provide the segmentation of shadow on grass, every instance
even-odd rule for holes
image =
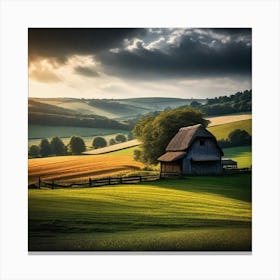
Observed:
[[[240,200],[248,202],[251,202],[251,198],[252,184],[251,174],[230,174],[232,175],[214,176],[188,176],[178,179],[162,179],[159,181],[154,182],[150,182],[149,185],[162,188],[174,189],[184,191],[188,191],[198,193],[206,193],[220,195],[226,197]]]

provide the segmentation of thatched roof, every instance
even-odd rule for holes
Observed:
[[[178,133],[174,136],[168,145],[166,149],[167,152],[176,151],[184,151],[188,149],[192,144],[196,138],[212,138],[216,143],[220,150],[222,155],[224,154],[218,145],[215,136],[206,129],[200,124],[199,124],[191,126],[185,127],[180,128]]]
[[[166,152],[166,153],[162,155],[162,156],[158,158],[159,161],[164,162],[170,162],[178,160],[182,158],[186,155],[186,152]]]

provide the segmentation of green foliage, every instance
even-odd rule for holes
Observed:
[[[118,134],[115,138],[115,140],[119,143],[121,143],[127,141],[127,140],[126,136],[122,134]]]
[[[40,148],[36,145],[32,145],[29,149],[29,153],[28,153],[30,157],[38,157],[40,154]]]
[[[67,151],[67,149],[62,140],[58,137],[53,137],[50,142],[52,154],[59,156],[61,155],[65,155]]]
[[[102,137],[98,136],[99,137],[94,137],[92,144],[92,146],[94,149],[106,147],[107,145],[107,144],[106,140]]]
[[[182,127],[198,124],[201,124],[206,127],[209,122],[203,118],[203,112],[193,109],[189,107],[185,108],[176,109],[170,110],[165,111],[156,116],[148,116],[143,118],[138,121],[133,130],[134,136],[142,142],[142,152],[141,161],[147,164],[154,164],[158,163],[157,158],[165,152],[165,148],[173,137],[178,131]]]
[[[193,108],[197,108],[203,111],[206,115],[210,116],[211,115],[223,115],[241,112],[251,112],[252,110],[252,91],[250,90],[246,90],[243,92],[238,92],[232,95],[228,96],[223,96],[207,99],[206,103],[204,104],[199,104],[198,102],[194,101],[189,105],[193,107]]]
[[[80,154],[86,150],[86,147],[84,141],[81,137],[73,136],[72,136],[70,140],[69,145],[70,149],[73,154]]]
[[[134,150],[133,155],[134,160],[139,161],[141,161],[141,150]]]
[[[251,144],[251,136],[248,132],[244,130],[237,129],[233,131],[229,134],[229,139],[230,143],[234,146],[238,146],[249,145]]]
[[[40,153],[42,157],[45,157],[51,154],[51,146],[48,140],[49,139],[42,139],[39,146],[40,149]]]
[[[115,139],[111,138],[109,141],[109,145],[113,145],[117,143],[116,142]]]

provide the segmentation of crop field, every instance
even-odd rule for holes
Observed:
[[[142,163],[134,161],[131,156],[121,156],[121,157],[106,155],[93,155],[85,156],[66,156],[42,158],[29,159],[28,164],[28,182],[33,183],[38,181],[38,177],[40,176],[42,180],[49,180],[51,179],[63,181],[74,181],[74,182],[86,180],[90,177],[93,178],[110,176],[125,171],[133,171],[138,170],[143,167]]]
[[[248,119],[246,120],[238,121],[209,127],[208,130],[213,134],[214,134],[217,139],[218,140],[223,139],[227,139],[230,132],[237,129],[246,130],[251,136],[252,134],[252,119]]]
[[[246,114],[236,114],[221,116],[214,117],[208,118],[206,119],[210,120],[210,122],[209,127],[214,126],[230,123],[234,122],[239,121],[245,120],[252,119],[252,114],[248,114],[250,113]]]
[[[186,177],[182,179],[171,180],[163,179],[159,181],[132,185],[120,185],[97,188],[44,190],[29,190],[29,251],[94,250],[101,250],[156,251],[160,250],[211,251],[251,251],[251,176],[246,174],[231,175],[230,181],[227,176],[209,177]]]

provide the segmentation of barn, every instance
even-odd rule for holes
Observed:
[[[161,176],[164,177],[173,174],[205,175],[216,174],[221,174],[223,171],[222,160],[223,152],[221,148],[220,148],[214,135],[200,124],[196,125],[180,128],[178,132],[171,140],[166,148],[166,153],[159,157],[158,160],[161,165]]]

